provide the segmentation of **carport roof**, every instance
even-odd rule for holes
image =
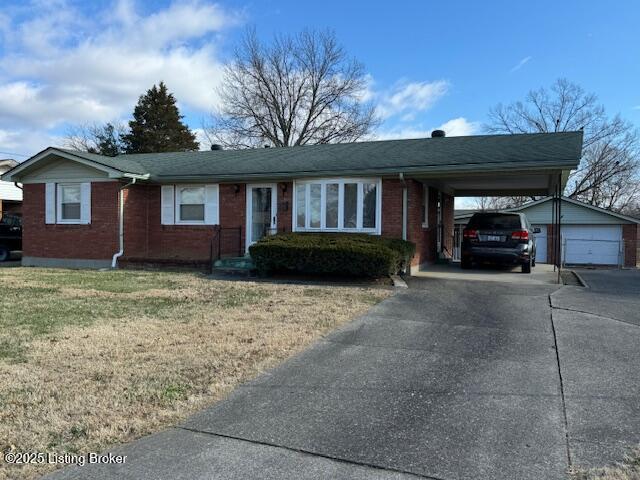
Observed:
[[[501,172],[507,170],[568,170],[576,168],[581,155],[582,132],[571,132],[504,135],[494,135],[374,141],[338,144],[235,150],[138,154],[126,154],[113,157],[56,148],[48,148],[3,175],[4,180],[18,181],[29,172],[34,164],[52,155],[91,164],[108,171],[112,177],[118,177],[118,173],[147,176],[154,181],[201,179],[223,181],[311,177],[330,175],[396,175],[400,173],[411,175],[463,172]]]

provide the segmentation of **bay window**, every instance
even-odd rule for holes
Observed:
[[[294,190],[294,230],[299,231],[346,231],[380,233],[380,210],[381,192],[379,179],[324,179],[320,180],[297,181]]]

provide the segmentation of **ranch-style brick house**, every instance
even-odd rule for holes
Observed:
[[[453,254],[454,197],[486,195],[548,195],[564,187],[570,171],[576,168],[581,156],[582,132],[446,137],[436,134],[430,138],[274,148],[106,156],[49,147],[1,176],[2,180],[23,183],[23,264],[27,266],[61,266],[98,268],[139,262],[205,264],[218,257],[244,255],[252,243],[269,234],[282,231],[359,232],[406,239],[418,245],[412,264],[414,268]]]

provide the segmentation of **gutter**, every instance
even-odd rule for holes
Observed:
[[[123,256],[124,252],[124,190],[129,187],[135,184],[138,178],[132,177],[130,182],[120,187],[119,192],[119,251],[113,255],[112,259],[111,268],[116,268],[118,259]]]

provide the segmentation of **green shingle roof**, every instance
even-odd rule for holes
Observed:
[[[116,157],[111,157],[72,151],[66,152],[127,173],[150,174],[152,180],[176,178],[201,177],[226,179],[291,177],[367,173],[379,174],[404,172],[458,170],[502,170],[508,168],[549,167],[575,168],[581,155],[582,141],[582,131],[541,134],[493,135],[378,141],[276,148],[121,155]]]

